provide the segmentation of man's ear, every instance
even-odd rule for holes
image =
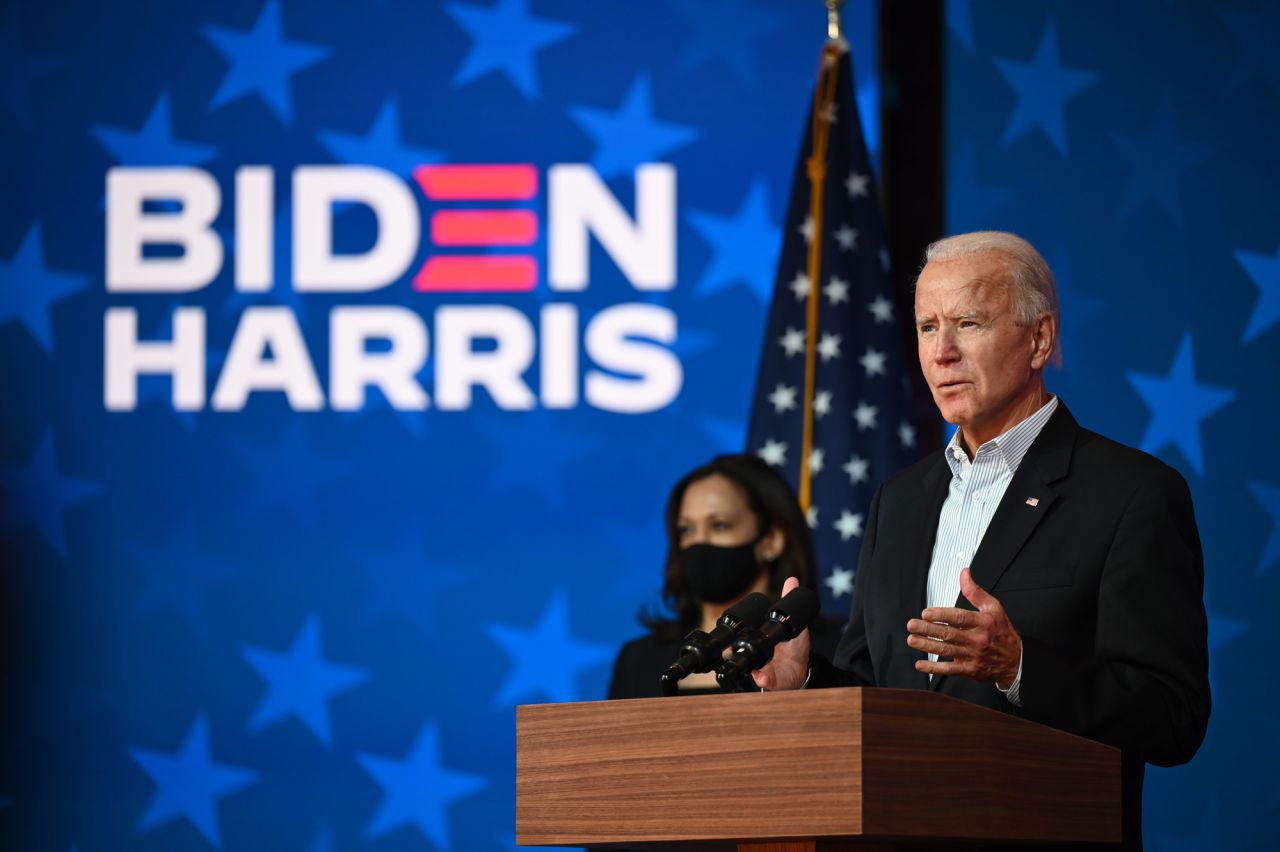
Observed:
[[[1055,366],[1060,366],[1061,356],[1056,352],[1057,332],[1057,321],[1055,316],[1049,313],[1045,313],[1038,317],[1032,327],[1032,352],[1031,365],[1033,369],[1041,369],[1052,360]]]

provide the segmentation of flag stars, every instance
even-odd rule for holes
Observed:
[[[860,537],[863,533],[864,516],[860,513],[852,513],[845,510],[832,526],[840,533],[842,541],[846,541],[855,536]]]
[[[886,354],[869,347],[864,355],[859,358],[859,362],[863,367],[868,377],[876,375],[882,375],[886,374]]]
[[[813,410],[817,418],[820,418],[831,412],[832,404],[832,392],[824,390],[820,390],[815,393],[813,405]]]
[[[875,300],[867,305],[867,309],[873,316],[877,324],[888,323],[892,321],[893,311],[893,303],[882,295],[878,295]]]
[[[796,230],[805,238],[806,244],[812,243],[815,231],[815,224],[811,215],[806,217],[804,223]]]
[[[839,246],[842,251],[853,251],[857,249],[857,241],[860,235],[859,231],[845,224],[834,233],[835,238]]]
[[[831,575],[824,580],[825,584],[829,587],[833,596],[837,598],[847,594],[851,596],[853,589],[854,572],[850,569],[844,569],[839,566],[834,566]]]
[[[832,306],[849,301],[849,292],[850,286],[848,282],[834,276],[830,280],[827,286],[823,288],[823,292],[828,298]]]
[[[768,396],[768,400],[774,407],[776,413],[780,413],[794,409],[797,403],[796,399],[797,393],[797,389],[783,384],[778,384],[774,391]]]
[[[806,340],[804,332],[794,328],[788,328],[784,335],[779,339],[779,343],[789,357],[799,354],[804,351]]]
[[[916,430],[912,425],[905,421],[903,421],[898,428],[897,433],[900,440],[904,448],[911,448],[915,446],[916,442]]]
[[[869,188],[870,178],[868,174],[852,171],[845,182],[850,198],[865,197],[869,197]]]
[[[786,462],[787,443],[771,439],[767,439],[765,446],[758,451],[758,455],[769,464],[778,467],[783,466]]]
[[[860,402],[853,413],[853,416],[857,423],[859,430],[863,430],[876,428],[877,424],[878,410],[877,406],[870,405],[865,402]]]
[[[824,363],[840,356],[841,336],[833,334],[824,334],[818,343],[817,350]]]
[[[806,273],[801,272],[797,274],[795,278],[789,286],[797,300],[802,300],[808,297],[811,287],[810,279]]]
[[[809,507],[806,511],[806,521],[811,529],[816,529],[818,524],[819,511],[818,507],[815,505]]]
[[[821,448],[815,448],[810,452],[809,465],[810,473],[815,475],[819,473],[823,470],[825,457],[824,452]]]
[[[855,454],[842,468],[848,475],[852,484],[857,484],[867,482],[869,478],[869,460]]]

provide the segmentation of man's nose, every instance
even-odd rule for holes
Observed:
[[[959,359],[960,353],[954,332],[946,329],[939,329],[934,339],[933,360],[937,363],[951,363]]]

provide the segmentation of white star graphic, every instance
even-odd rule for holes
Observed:
[[[806,513],[806,519],[810,528],[816,528],[818,523],[818,507],[814,505],[809,507]]]
[[[848,301],[849,287],[849,283],[837,277],[833,276],[830,280],[827,286],[823,288],[823,292],[829,299],[832,305],[838,304]]]
[[[916,429],[904,420],[898,428],[898,435],[903,446],[909,448],[915,446],[916,438]]]
[[[877,324],[892,322],[893,303],[882,295],[878,295],[875,300],[867,305],[867,310],[872,313]]]
[[[847,251],[856,250],[857,246],[857,241],[860,234],[858,230],[846,225],[844,225],[835,232],[834,236],[841,250]]]
[[[863,430],[877,427],[878,408],[860,401],[853,415],[858,424],[858,429]]]
[[[811,286],[809,278],[806,273],[800,272],[789,286],[795,296],[798,300],[807,298],[809,294]]]
[[[838,598],[846,594],[852,594],[854,573],[851,569],[843,569],[839,566],[834,566],[831,575],[824,581],[831,590],[833,596]]]
[[[818,343],[817,350],[821,356],[824,363],[834,358],[839,357],[840,353],[841,336],[833,334],[824,334]]]
[[[813,405],[813,409],[816,416],[820,418],[829,413],[831,409],[832,399],[832,392],[819,389],[815,394]]]
[[[845,183],[851,198],[869,196],[869,175],[856,172],[851,172]]]
[[[811,451],[810,456],[809,465],[811,474],[816,474],[822,471],[824,463],[824,451],[820,448],[816,448]]]
[[[785,353],[789,356],[794,356],[804,351],[805,347],[805,335],[803,331],[789,327],[784,334],[779,340],[779,344],[784,348]]]
[[[861,513],[855,514],[845,510],[833,525],[835,529],[839,532],[843,541],[845,541],[854,536],[861,536],[863,532],[863,516]]]
[[[867,376],[886,374],[886,354],[879,352],[873,348],[869,347],[864,355],[859,358],[859,361],[864,368]]]
[[[792,409],[796,407],[796,399],[797,389],[780,383],[776,388],[767,398],[774,407],[776,413],[781,413]]]
[[[775,466],[782,466],[786,461],[787,443],[776,441],[772,439],[767,439],[765,446],[758,451],[758,455],[769,464]]]
[[[811,216],[807,216],[803,224],[798,228],[798,232],[803,235],[807,244],[812,242],[814,234],[814,222]]]
[[[869,461],[855,454],[842,468],[849,476],[852,484],[856,484],[868,481],[869,475]]]

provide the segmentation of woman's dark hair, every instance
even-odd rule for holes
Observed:
[[[780,473],[755,454],[724,454],[685,474],[674,486],[668,499],[665,514],[665,526],[668,542],[662,597],[675,619],[657,617],[651,613],[642,613],[640,620],[663,641],[675,641],[697,626],[701,619],[701,604],[688,587],[679,559],[678,519],[685,492],[693,483],[718,475],[738,485],[745,493],[748,507],[756,518],[760,536],[775,526],[783,532],[786,541],[783,551],[771,565],[769,581],[770,592],[776,600],[787,577],[794,576],[806,587],[813,588],[814,560],[811,533],[794,491]]]

